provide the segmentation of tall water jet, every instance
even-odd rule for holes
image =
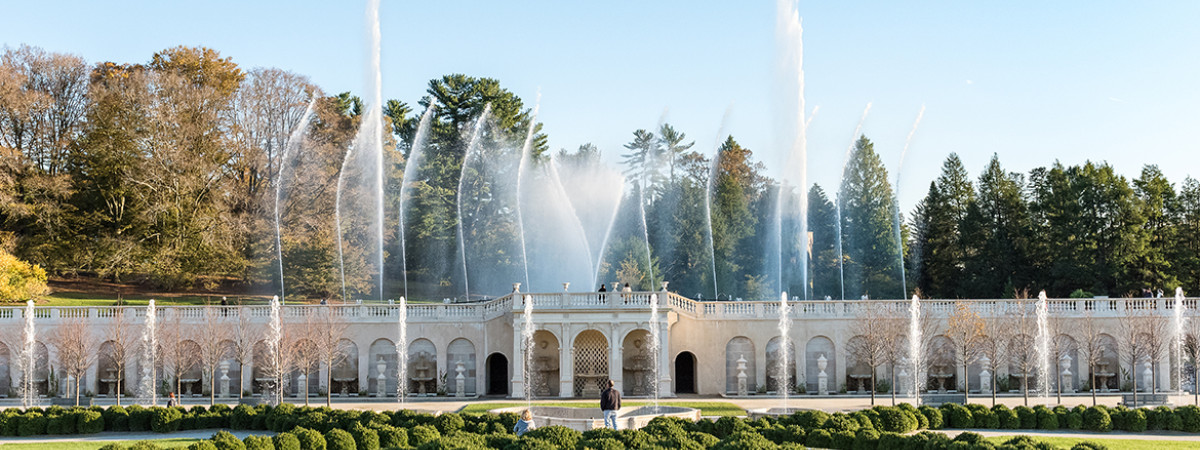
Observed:
[[[726,109],[719,127],[714,144],[714,153],[709,165],[708,177],[706,181],[705,193],[706,235],[709,247],[710,263],[713,287],[714,299],[719,299],[719,290],[717,282],[717,269],[715,257],[715,241],[713,236],[712,207],[713,190],[716,184],[716,178],[720,165],[721,148],[728,122],[732,113],[733,106],[732,102]]]
[[[517,171],[516,186],[516,213],[520,242],[520,247],[525,285],[532,289],[529,273],[529,263],[522,205],[522,184],[527,171],[527,167],[530,162],[532,149],[532,144],[537,126],[536,121],[540,106],[540,93],[539,91],[535,105],[530,115],[530,122],[525,140],[522,147]]]
[[[397,355],[397,400],[402,403],[405,401],[407,390],[407,305],[406,298],[402,296],[399,300],[398,309],[398,335],[396,347]]]
[[[783,413],[788,414],[789,386],[790,365],[789,358],[789,351],[791,350],[790,333],[791,322],[790,311],[787,292],[782,292],[779,307],[779,319],[778,328],[781,341],[780,348],[778,385],[777,389],[781,394]]]
[[[893,210],[894,218],[893,223],[894,227],[894,237],[897,244],[897,254],[902,290],[901,298],[907,295],[907,289],[904,259],[904,246],[902,240],[900,217],[899,192],[900,190],[900,177],[905,159],[913,137],[923,117],[926,105],[922,105],[912,127],[905,141],[904,147],[901,152],[899,162],[897,166],[894,187]]]
[[[925,379],[923,357],[923,340],[921,322],[921,306],[918,295],[913,295],[909,305],[908,353],[908,364],[911,380],[912,393],[914,397],[914,405],[921,405],[921,393]]]
[[[469,301],[470,289],[466,247],[467,247],[464,232],[464,218],[462,213],[463,193],[464,182],[472,155],[476,153],[479,142],[482,137],[482,130],[492,108],[489,102],[477,119],[472,131],[472,135],[467,148],[464,153],[458,184],[456,199],[457,230],[460,254],[462,261],[462,268],[464,291],[464,299]]]
[[[797,221],[801,252],[799,267],[804,294],[800,298],[808,299],[808,278],[807,159],[805,80],[803,65],[803,26],[795,0],[777,0],[776,25],[776,39],[778,43],[779,61],[778,73],[783,102],[781,108],[778,146],[788,149],[780,189],[776,199],[775,212],[775,233],[771,258],[775,259],[774,275],[777,282],[777,291],[785,291],[787,284],[783,278],[783,228],[784,208],[789,204],[788,185],[794,186],[798,190],[799,200],[798,211],[788,219]]]
[[[142,345],[141,365],[142,375],[140,381],[138,393],[139,398],[153,406],[157,406],[157,384],[155,368],[157,361],[156,310],[155,299],[150,299],[147,307],[142,337],[141,341]]]
[[[341,200],[344,183],[344,176],[346,172],[347,164],[351,157],[352,153],[352,149],[348,149],[344,156],[342,164],[339,171],[335,193],[335,226],[337,234],[336,238],[339,263],[339,269],[343,302],[347,301],[347,297],[345,277],[345,265],[343,247],[343,242],[344,237],[342,228],[341,211]]]
[[[267,350],[271,360],[271,366],[274,377],[273,384],[274,391],[273,398],[277,405],[282,403],[285,386],[284,380],[285,372],[282,366],[281,350],[282,332],[282,323],[279,298],[276,296],[272,298],[270,305],[268,330],[267,339]]]
[[[310,100],[303,115],[291,134],[284,147],[284,151],[277,168],[275,181],[274,216],[277,257],[280,280],[280,298],[286,298],[286,293],[284,277],[284,268],[281,244],[280,205],[282,190],[283,173],[287,165],[289,157],[294,149],[298,146],[309,123],[316,100],[316,95],[310,95]]]
[[[658,312],[659,310],[658,294],[651,294],[649,299],[650,313],[649,323],[650,333],[650,345],[649,352],[653,360],[651,368],[651,387],[654,410],[655,414],[659,411],[660,385],[660,381],[661,345],[660,321]]]
[[[641,225],[646,251],[646,267],[649,274],[649,282],[652,287],[655,281],[655,276],[653,268],[653,256],[651,252],[645,208],[646,202],[644,194],[645,190],[645,185],[641,183],[638,187],[639,195],[639,210]]]
[[[410,184],[416,176],[423,158],[424,148],[428,135],[432,114],[436,108],[436,104],[431,103],[422,116],[417,128],[405,166],[403,177],[400,188],[398,218],[398,232],[400,240],[400,251],[401,271],[403,282],[403,293],[402,300],[408,296],[407,247],[405,229],[405,206]],[[339,241],[339,254],[340,252],[340,239]]]
[[[1173,349],[1175,353],[1175,377],[1179,392],[1183,393],[1183,376],[1182,371],[1184,363],[1184,346],[1186,338],[1185,326],[1186,322],[1184,315],[1184,301],[1185,297],[1182,287],[1177,287],[1175,291],[1175,295],[1173,307]],[[1200,380],[1197,380],[1199,385]]]
[[[1050,350],[1050,340],[1048,320],[1048,307],[1047,296],[1044,290],[1039,293],[1036,305],[1036,314],[1037,334],[1035,338],[1035,349],[1037,357],[1038,371],[1037,387],[1038,391],[1038,395],[1044,399],[1049,396],[1051,371],[1050,368],[1050,359],[1052,356]]]
[[[534,331],[533,318],[532,314],[533,310],[533,298],[529,295],[523,296],[523,319],[524,323],[522,331],[523,357],[522,361],[524,397],[527,403],[527,407],[531,404],[533,389],[532,365],[534,346],[534,341],[533,337]]]
[[[872,103],[868,102],[853,135],[844,157],[839,175],[841,180],[834,203],[835,207],[835,234],[839,273],[841,300],[845,299],[844,262],[845,256],[843,248],[842,223],[842,211],[841,211],[843,199],[841,185],[844,181],[846,167],[862,128],[871,108]]]
[[[33,300],[28,300],[24,312],[24,327],[22,335],[22,348],[19,361],[21,369],[21,383],[20,387],[23,408],[29,408],[34,406],[34,400],[37,396],[36,390],[33,378],[35,374],[36,362],[36,339],[35,308]]]
[[[365,134],[370,149],[375,156],[376,205],[377,221],[377,238],[379,286],[379,296],[381,301],[385,298],[384,283],[385,278],[384,261],[384,224],[385,220],[384,201],[384,152],[382,142],[382,114],[381,73],[380,64],[381,54],[380,45],[379,0],[368,0],[367,18],[370,41],[368,80],[370,99],[366,106],[367,112],[360,135]]]

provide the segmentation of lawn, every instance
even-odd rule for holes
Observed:
[[[116,442],[127,446],[137,441],[72,441],[68,442],[51,442],[31,443],[3,444],[3,449],[28,450],[95,450],[101,447]],[[161,439],[149,441],[163,448],[183,448],[193,443],[198,441],[198,439],[185,438],[176,438],[174,439]]]
[[[723,402],[659,402],[663,406],[674,406],[700,409],[703,416],[746,416],[745,410],[731,403]],[[479,414],[494,409],[511,407],[524,406],[526,403],[478,403],[463,407],[457,412]],[[570,407],[588,408],[597,406],[597,401],[589,401],[585,402],[556,402],[548,403],[540,402],[533,404],[537,406]],[[640,401],[636,402],[623,402],[623,406],[645,406],[653,404],[650,402]]]
[[[1032,436],[1035,440],[1048,443],[1064,449],[1068,449],[1077,443],[1084,441],[1094,442],[1105,446],[1111,449],[1136,450],[1160,450],[1195,449],[1200,445],[1196,441],[1164,440],[1115,439],[1107,438],[1082,438],[1039,436]],[[1012,436],[987,437],[986,439],[996,444],[1000,444],[1012,438]]]

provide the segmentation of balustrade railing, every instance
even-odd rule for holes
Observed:
[[[589,310],[649,310],[651,295],[658,295],[660,307],[691,318],[705,320],[734,319],[779,319],[779,301],[698,301],[667,292],[592,292],[588,293],[525,293],[511,294],[481,303],[409,303],[407,318],[413,322],[460,322],[466,320],[490,320],[511,312],[523,310],[525,299],[532,299],[534,311]],[[1119,317],[1128,313],[1173,315],[1174,298],[1089,298],[1085,299],[1048,299],[1047,308],[1052,315],[1067,317]],[[796,319],[811,318],[852,318],[876,311],[889,315],[906,316],[911,305],[909,300],[812,300],[789,302],[789,316]],[[399,304],[369,304],[325,305],[287,305],[279,307],[283,319],[294,323],[309,320],[321,312],[348,322],[392,322],[398,320]],[[229,306],[159,305],[156,309],[159,321],[176,320],[195,323],[213,319],[240,320],[243,313],[250,321],[267,321],[271,307],[265,305]],[[37,321],[66,321],[86,319],[102,321],[125,320],[143,321],[147,310],[145,306],[106,306],[100,307],[46,306],[33,309]],[[934,317],[948,317],[961,302],[983,317],[1011,314],[1022,310],[1033,311],[1037,299],[993,299],[959,300],[928,299],[920,301],[922,314]],[[0,307],[0,324],[24,320],[24,306]],[[1186,298],[1183,303],[1186,310],[1196,310],[1199,298]]]

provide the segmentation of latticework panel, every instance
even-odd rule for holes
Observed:
[[[609,370],[608,361],[609,357],[607,341],[603,334],[594,330],[588,330],[580,334],[576,340],[574,350],[574,393],[576,397],[598,398],[602,383],[609,378]]]

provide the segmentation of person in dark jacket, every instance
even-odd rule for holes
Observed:
[[[603,413],[605,426],[615,430],[617,429],[617,412],[621,407],[621,397],[620,392],[614,389],[614,382],[610,379],[607,380],[605,389],[601,392],[600,399],[600,407]]]

